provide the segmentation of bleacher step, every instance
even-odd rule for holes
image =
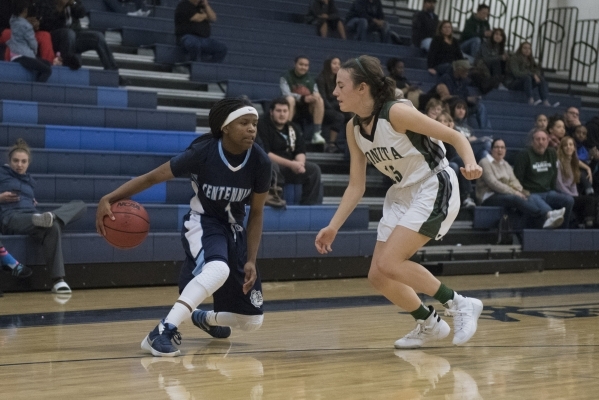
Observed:
[[[452,261],[430,262],[421,263],[422,265],[435,275],[441,275],[445,276],[454,275],[495,274],[504,273],[515,273],[531,271],[543,271],[544,260],[535,258],[523,258],[521,259],[489,260],[470,260]]]

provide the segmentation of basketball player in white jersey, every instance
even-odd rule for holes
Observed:
[[[432,306],[426,307],[416,293],[424,293],[441,302],[446,309],[445,314],[454,317],[454,330],[453,345],[463,345],[474,335],[483,306],[480,300],[461,296],[443,284],[422,266],[409,260],[430,239],[440,240],[446,233],[459,212],[460,202],[457,177],[446,161],[443,141],[453,145],[466,164],[460,171],[468,179],[475,179],[481,176],[482,170],[477,164],[468,140],[457,131],[450,129],[418,112],[409,101],[394,101],[395,82],[384,76],[378,59],[363,55],[344,64],[337,74],[337,84],[333,94],[337,97],[342,111],[356,113],[347,126],[347,140],[351,157],[349,184],[338,208],[330,223],[318,233],[314,244],[321,255],[332,251],[332,244],[338,231],[363,196],[365,188],[367,160],[393,181],[384,201],[383,216],[378,227],[377,240],[368,277],[372,285],[394,304],[411,313],[417,324],[414,330],[395,342],[395,348],[418,348],[429,342],[445,338],[450,332],[450,326],[439,317]]]

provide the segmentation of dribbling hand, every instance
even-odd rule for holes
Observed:
[[[473,164],[466,164],[465,167],[460,167],[460,170],[462,174],[466,179],[471,180],[478,179],[482,174],[482,169],[479,165]]]
[[[114,221],[115,218],[111,210],[111,207],[109,201],[104,199],[101,199],[98,204],[96,216],[96,229],[98,233],[102,236],[106,234],[103,221],[105,216],[107,216]]]
[[[317,251],[321,254],[326,254],[332,251],[331,245],[336,237],[337,231],[328,225],[327,227],[321,229],[317,236],[315,240],[315,244]]]

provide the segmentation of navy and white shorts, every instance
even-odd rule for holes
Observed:
[[[193,278],[199,274],[206,263],[219,260],[225,262],[229,267],[230,273],[224,284],[213,294],[214,302],[214,312],[228,312],[245,315],[261,315],[263,301],[261,281],[258,270],[255,284],[247,294],[243,294],[243,286],[245,277],[244,266],[247,260],[247,238],[245,229],[241,225],[224,223],[213,217],[197,214],[187,214],[184,218],[182,233],[182,242],[187,256],[182,267],[179,282],[179,289],[180,293]]]

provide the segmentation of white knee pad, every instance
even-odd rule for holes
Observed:
[[[195,279],[208,293],[208,295],[212,295],[215,291],[223,285],[228,277],[230,271],[228,265],[222,261],[211,261],[204,265],[201,272]]]
[[[263,322],[263,315],[253,315],[249,316],[241,315],[237,315],[237,319],[239,324],[239,328],[243,331],[250,332],[258,330],[261,326]]]

